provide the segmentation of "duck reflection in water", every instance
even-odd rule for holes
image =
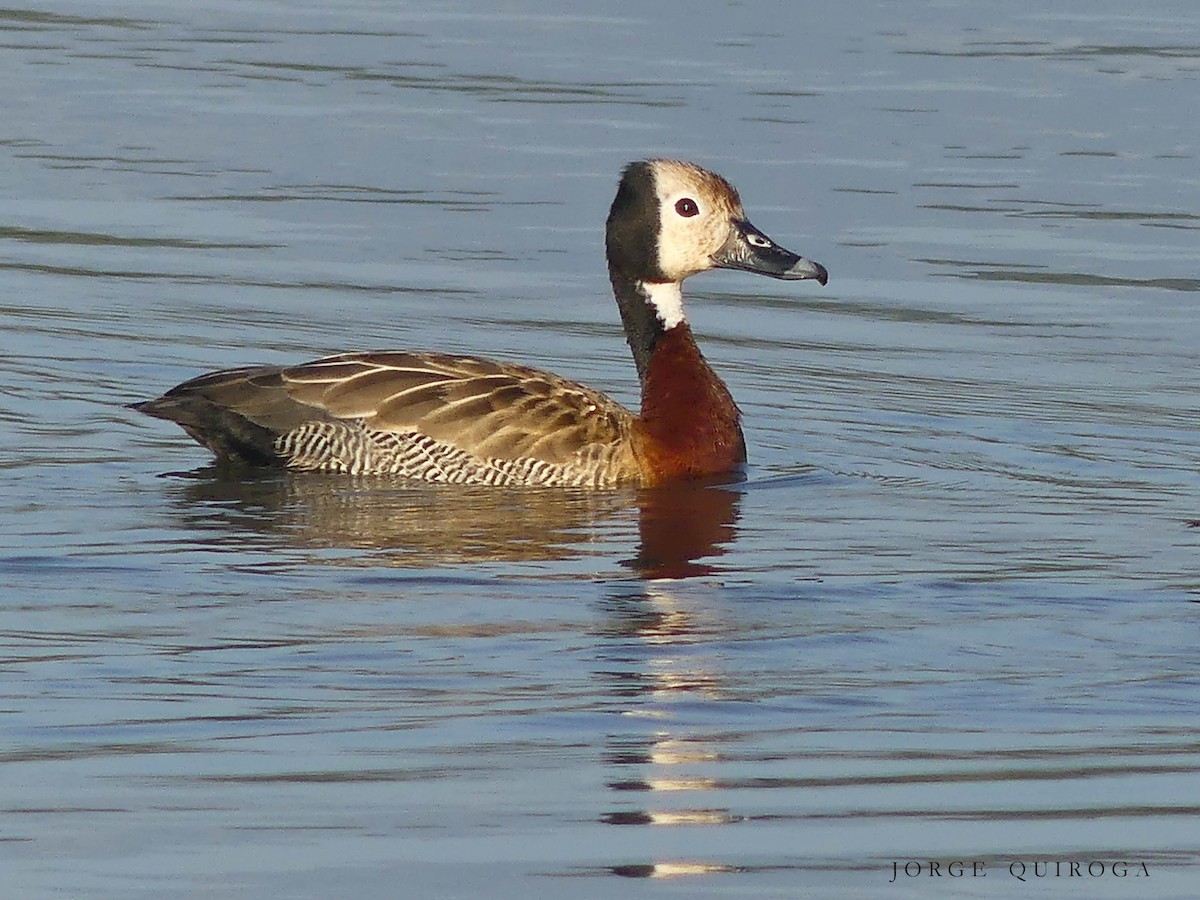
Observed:
[[[267,471],[253,479],[215,466],[183,474],[182,490],[175,497],[174,510],[189,526],[208,532],[214,545],[246,548],[248,537],[262,549],[287,547],[374,550],[360,557],[329,558],[340,565],[386,565],[422,567],[479,563],[564,562],[609,553],[615,543],[637,545],[636,554],[620,563],[643,578],[682,578],[720,572],[718,561],[736,537],[741,491],[737,484],[696,482],[608,492],[529,487],[504,489],[399,482],[385,477],[298,475]]]
[[[710,582],[655,579],[615,584],[603,603],[596,644],[596,694],[610,698],[610,708],[619,712],[607,730],[603,756],[612,806],[596,818],[601,824],[624,827],[725,826],[747,820],[748,816],[729,804],[729,760],[737,758],[742,734],[722,714],[744,694],[744,681],[717,646],[736,631],[719,591]],[[675,855],[682,845],[645,836],[639,843],[644,852],[595,866],[597,874],[661,879],[740,871],[737,861],[720,856],[720,840],[699,843],[683,856]]]

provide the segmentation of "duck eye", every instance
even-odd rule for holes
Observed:
[[[697,203],[693,200],[689,198],[684,198],[677,201],[675,205],[675,209],[678,214],[683,217],[693,217],[699,214],[699,209]]]

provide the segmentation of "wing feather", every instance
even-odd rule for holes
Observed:
[[[352,453],[319,448],[328,435],[360,435],[353,439],[406,448],[401,453],[418,453],[428,439],[437,452],[473,458],[488,472],[488,459],[516,473],[523,466],[562,466],[562,479],[613,479],[628,478],[635,467],[630,446],[634,415],[601,393],[541,370],[472,357],[432,353],[388,351],[338,355],[291,367],[266,366],[218,371],[183,383],[156,400],[136,405],[143,412],[175,421],[219,455],[228,453],[268,461],[281,440],[317,457],[337,456],[342,467],[357,466]],[[531,468],[527,478],[537,480]]]
[[[481,458],[512,459],[531,457],[553,463],[567,463],[588,446],[615,444],[627,439],[633,416],[628,410],[600,393],[542,370],[472,357],[391,351],[341,355],[282,370],[282,382],[292,399],[336,419],[360,419],[369,430],[384,433],[418,432]]]

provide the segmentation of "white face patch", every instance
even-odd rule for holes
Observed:
[[[679,282],[658,283],[648,282],[641,285],[665,330],[669,330],[686,321],[684,313],[681,286]]]
[[[729,237],[732,219],[744,217],[736,192],[720,177],[687,163],[667,160],[657,160],[653,169],[659,210],[658,267],[667,278],[678,281],[713,267],[712,257],[724,244]]]

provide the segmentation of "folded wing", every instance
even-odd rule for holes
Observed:
[[[259,464],[275,462],[299,468],[350,471],[384,470],[437,480],[556,482],[559,469],[601,468],[599,481],[624,480],[633,414],[601,393],[540,370],[471,357],[429,353],[384,351],[339,355],[292,367],[257,367],[216,372],[181,384],[160,398],[135,406],[141,411],[178,422],[194,438],[220,455]],[[506,475],[487,478],[442,476],[481,464]],[[404,466],[422,468],[432,458],[429,471],[405,471]]]

